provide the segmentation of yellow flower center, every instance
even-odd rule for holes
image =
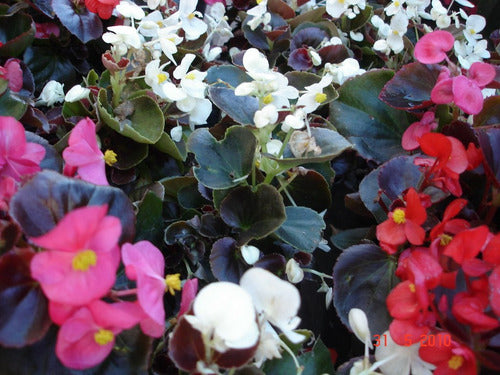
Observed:
[[[117,161],[117,154],[113,151],[109,149],[105,151],[104,156],[104,160],[106,164],[110,166],[114,165]]]
[[[270,94],[266,95],[263,99],[263,103],[267,105],[268,104],[272,103],[274,100],[273,96]]]
[[[470,34],[472,35],[476,34],[476,31],[474,29],[470,29]]]
[[[191,72],[187,74],[186,74],[185,78],[190,80],[194,80],[196,79],[196,75],[192,72]]]
[[[111,342],[114,338],[114,335],[112,331],[104,329],[99,329],[94,335],[94,341],[101,346],[106,345]]]
[[[194,13],[190,13],[187,17],[190,21],[191,20],[194,18],[195,18],[195,14]]]
[[[458,355],[453,355],[449,361],[448,360],[448,365],[450,369],[455,370],[459,369],[463,364],[464,360],[464,359],[462,356]]]
[[[318,103],[322,103],[327,99],[327,95],[323,93],[317,93],[315,96],[315,101]]]
[[[416,291],[416,287],[415,284],[411,283],[410,282],[409,287],[410,291],[413,293],[417,292]]]
[[[395,1],[394,4],[397,8],[398,7],[400,6],[400,2],[399,1]]]
[[[392,33],[395,35],[399,35],[399,32],[397,30],[393,30]]]
[[[94,251],[90,249],[86,249],[79,252],[73,257],[72,262],[72,266],[73,270],[78,271],[87,271],[91,266],[95,266],[97,261],[97,256]]]
[[[440,237],[440,244],[441,246],[445,246],[449,244],[451,242],[452,238],[451,236],[446,234],[442,234]]]
[[[406,222],[405,211],[402,209],[398,208],[394,210],[392,218],[396,224],[402,224]]]
[[[160,84],[167,80],[167,75],[164,73],[160,73],[157,75],[158,83],[160,83]]]
[[[171,295],[175,295],[175,290],[180,291],[181,289],[181,285],[180,274],[178,273],[176,274],[170,274],[166,275],[165,280],[166,288],[165,290],[169,292]]]
[[[157,21],[156,24],[161,28],[165,27],[164,26],[163,22],[161,21]]]
[[[256,0],[257,5],[258,4],[262,3],[263,0]]]

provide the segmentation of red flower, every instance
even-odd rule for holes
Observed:
[[[462,231],[456,235],[444,250],[444,254],[452,258],[457,263],[463,266],[464,272],[471,275],[472,273],[468,272],[468,267],[477,268],[476,262],[481,260],[475,258],[481,251],[486,244],[486,242],[490,234],[488,227],[484,225],[471,229]]]
[[[23,72],[19,63],[21,61],[18,59],[12,58],[8,59],[4,65],[4,67],[0,66],[0,79],[8,80],[8,85],[10,90],[14,92],[18,92],[22,89],[23,83]]]
[[[109,19],[111,16],[114,9],[120,2],[120,0],[85,0],[85,4],[87,8],[90,12],[98,14],[100,18],[105,19]]]
[[[376,235],[383,249],[390,253],[394,252],[396,246],[403,244],[408,240],[412,244],[417,245],[421,245],[425,238],[425,232],[421,225],[425,222],[427,215],[418,193],[411,187],[405,197],[406,207],[399,207],[388,214],[389,218],[385,221],[377,226]]]
[[[416,157],[414,163],[427,169],[426,173],[430,176],[433,184],[441,189],[449,192],[456,196],[462,195],[462,190],[459,181],[459,175],[466,170],[468,163],[467,154],[465,148],[461,142],[455,138],[438,133],[426,133],[418,140],[422,151],[432,158]]]
[[[450,334],[446,332],[440,332],[435,336],[443,336],[436,339],[437,346],[421,346],[419,350],[419,356],[425,361],[433,364],[437,366],[433,373],[435,375],[476,375],[477,373],[476,363],[474,353],[467,347],[460,344],[453,340],[451,341],[451,345],[447,345],[449,340],[445,337]]]
[[[487,293],[476,293],[463,292],[456,294],[453,300],[452,311],[453,314],[459,322],[468,325],[472,328],[472,332],[483,332],[492,330],[498,327],[500,324],[497,319],[484,313],[488,306],[488,297]]]

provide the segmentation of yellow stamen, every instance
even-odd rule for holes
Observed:
[[[94,341],[101,346],[106,345],[112,341],[113,341],[114,337],[114,335],[112,331],[104,329],[99,329],[94,335]]]
[[[178,273],[176,274],[170,274],[166,275],[165,279],[166,289],[171,295],[175,295],[175,290],[180,291],[181,289],[181,285],[180,274]]]
[[[458,355],[453,355],[449,361],[448,360],[448,365],[450,369],[455,370],[459,369],[463,364],[464,360],[464,359],[462,356]]]
[[[195,73],[191,72],[187,74],[186,74],[185,78],[191,80],[195,80],[196,78],[196,77]]]
[[[315,96],[315,101],[318,103],[322,103],[327,99],[327,95],[323,93],[317,93]]]
[[[261,3],[263,0],[256,0],[257,5]]]
[[[117,161],[117,154],[113,151],[109,149],[105,151],[104,156],[105,163],[110,166],[114,165]]]
[[[266,95],[263,99],[263,103],[267,105],[268,104],[272,103],[274,100],[273,96],[270,94]]]
[[[164,26],[163,22],[161,21],[157,21],[156,24],[161,28],[165,27]]]
[[[416,291],[416,287],[415,284],[411,283],[410,282],[409,287],[410,291],[413,293],[417,292]]]
[[[398,7],[400,6],[400,2],[399,1],[395,1],[394,4],[397,8]]]
[[[394,210],[392,217],[395,223],[398,224],[402,224],[406,222],[405,213],[406,212],[402,209],[398,208]]]
[[[190,21],[191,20],[194,18],[195,18],[195,14],[194,13],[190,13],[187,17]]]
[[[97,256],[94,251],[90,249],[86,249],[77,253],[72,260],[72,266],[73,270],[78,271],[87,271],[91,266],[95,266],[97,261]]]
[[[449,244],[451,242],[452,238],[451,236],[446,234],[442,234],[440,237],[440,244],[441,246],[445,246]]]
[[[397,30],[393,30],[392,33],[395,35],[399,35],[399,32]]]
[[[160,83],[162,83],[167,80],[168,77],[167,76],[165,73],[160,73],[157,75],[158,83],[162,84]]]

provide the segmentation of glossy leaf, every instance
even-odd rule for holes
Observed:
[[[234,89],[242,82],[247,82],[252,81],[252,78],[245,72],[241,69],[233,65],[219,65],[217,66],[213,66],[208,69],[207,74],[205,81],[210,84],[221,87],[227,87],[226,83],[227,84]]]
[[[30,132],[26,132],[26,141],[39,144],[43,146],[45,150],[45,155],[43,159],[40,164],[41,169],[50,169],[58,172],[62,171],[62,159],[59,154],[55,149],[54,146],[50,145],[48,141],[41,137],[35,134]]]
[[[188,150],[194,153],[199,166],[194,168],[195,177],[205,186],[214,189],[224,189],[239,185],[244,178],[250,173],[257,144],[257,140],[250,129],[238,126],[233,126],[227,130],[223,140],[218,141],[212,136],[207,128],[203,128],[195,130],[188,139],[187,146]]]
[[[122,190],[108,186],[99,186],[80,180],[65,177],[53,171],[46,170],[41,172],[19,189],[12,199],[10,205],[10,213],[13,219],[17,221],[27,236],[36,237],[44,234],[53,228],[62,218],[66,214],[75,208],[90,205],[108,205],[108,214],[118,217],[121,221],[122,229],[121,242],[133,242],[135,218],[132,205],[126,194]]]
[[[389,314],[386,307],[386,297],[399,280],[394,274],[396,267],[396,259],[389,256],[376,245],[363,244],[353,246],[345,250],[338,259],[333,269],[334,283],[334,305],[338,315],[343,323],[348,326],[348,314],[351,308],[360,308],[366,313],[370,329],[372,334],[380,334],[387,330],[392,319]]]
[[[321,216],[315,211],[309,208],[297,206],[289,206],[285,208],[286,216],[286,221],[274,232],[280,239],[296,248],[296,249],[307,252],[313,252],[318,246],[322,238],[322,232],[326,226]]]
[[[214,86],[215,87],[210,87],[208,92],[211,100],[217,107],[226,113],[235,121],[243,125],[254,124],[253,118],[255,113],[259,108],[258,99],[250,96],[236,96],[233,89]]]
[[[35,33],[35,24],[30,16],[21,12],[10,15],[6,15],[9,6],[5,4],[0,4],[0,57],[17,57],[32,43]]]
[[[381,162],[385,161],[396,155],[404,152],[401,146],[401,138],[404,130],[408,127],[409,123],[405,113],[392,108],[377,98],[384,85],[392,78],[394,72],[386,70],[374,70],[353,78],[344,83],[339,91],[339,98],[330,104],[330,119],[339,132],[349,140],[357,151],[365,158]]]
[[[239,232],[239,245],[246,244],[249,240],[262,238],[270,234],[280,227],[286,218],[286,213],[282,198],[278,191],[272,186],[268,185],[259,185],[254,192],[250,186],[239,187],[231,191],[222,201],[220,205],[220,214],[225,223],[234,228]]]
[[[150,191],[145,195],[143,199],[138,205],[135,243],[141,240],[148,240],[158,247],[162,246],[164,230],[164,221],[162,215],[162,200],[157,195]]]
[[[159,141],[163,133],[164,123],[164,119],[163,114],[157,103],[150,96],[141,96],[130,100],[130,103],[133,108],[133,113],[129,118],[119,121],[108,112],[107,108],[106,90],[100,89],[97,105],[100,116],[104,123],[123,136],[128,137],[137,142],[153,144]]]
[[[101,21],[97,14],[91,12],[84,6],[78,5],[70,0],[52,0],[52,6],[53,10],[63,25],[74,35],[81,41],[85,43],[91,40],[101,37],[103,30],[102,22]]]
[[[184,141],[176,142],[173,141],[169,134],[163,132],[160,138],[154,145],[158,150],[171,156],[175,159],[181,161],[185,161],[187,156],[186,148]]]
[[[379,188],[378,177],[380,173],[380,167],[373,170],[367,175],[362,180],[359,185],[359,194],[362,201],[365,206],[374,216],[378,223],[385,221],[387,218],[387,214],[384,210],[383,207],[379,202],[380,199],[386,207],[390,207],[391,201],[384,195],[379,193]]]
[[[404,65],[401,69],[397,71],[393,78],[386,83],[380,95],[380,99],[392,107],[405,110],[414,110],[424,108],[433,105],[430,96],[432,90],[435,85],[442,66],[435,64],[422,64],[418,62],[408,64]]]
[[[484,102],[482,111],[478,114],[474,116],[474,126],[479,126],[500,124],[500,96],[493,96],[485,99]]]
[[[385,195],[392,201],[402,197],[402,193],[407,189],[411,187],[417,187],[417,186],[422,175],[418,166],[413,163],[414,157],[402,156],[391,159],[380,168],[380,172],[378,178],[380,188]]]
[[[48,313],[48,302],[39,286],[31,277],[30,260],[35,253],[30,249],[17,249],[4,254],[0,258],[0,298],[1,302],[0,307],[0,344],[7,347],[21,347],[32,343],[42,338],[46,333],[51,323]]]
[[[238,283],[242,274],[249,268],[243,259],[239,250],[239,247],[235,239],[229,237],[225,237],[218,240],[213,244],[210,255],[210,264],[212,272],[219,281],[228,281]]]
[[[316,171],[312,170],[308,170],[304,173],[299,173],[287,187],[288,192],[292,197],[295,203],[299,206],[306,206],[318,212],[328,209],[332,203],[331,194],[328,184],[324,177]]]
[[[482,129],[479,133],[479,142],[485,158],[487,167],[486,168],[487,173],[494,179],[497,186],[500,186],[500,128],[490,128],[488,129]]]
[[[8,88],[0,97],[0,113],[5,116],[10,116],[15,118],[19,120],[25,113],[28,105],[23,99],[19,97]]]

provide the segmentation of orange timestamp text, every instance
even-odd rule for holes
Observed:
[[[450,333],[444,333],[442,334],[421,334],[419,340],[415,341],[412,340],[412,336],[408,334],[404,335],[404,346],[410,346],[419,342],[421,347],[430,347],[441,346],[450,347],[452,341]],[[373,335],[374,347],[383,346],[387,346],[387,334],[378,335]]]

